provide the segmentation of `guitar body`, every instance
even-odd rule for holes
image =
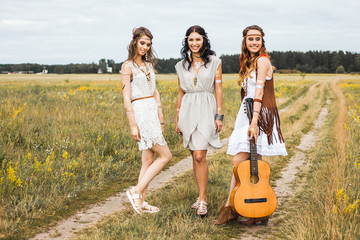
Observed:
[[[250,170],[251,166],[251,160],[247,160],[237,164],[234,168],[234,174],[237,182],[236,186],[232,192],[230,198],[230,205],[233,211],[238,213],[244,217],[255,218],[263,217],[271,215],[276,209],[277,205],[277,199],[274,191],[271,187],[269,183],[270,171],[270,167],[268,163],[264,161],[260,160],[256,160],[258,165],[258,175],[252,175]]]

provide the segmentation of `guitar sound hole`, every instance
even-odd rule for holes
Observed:
[[[259,177],[256,175],[251,175],[250,178],[250,182],[253,184],[257,184],[259,180]]]

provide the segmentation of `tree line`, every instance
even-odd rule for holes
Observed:
[[[315,73],[340,73],[345,72],[349,73],[354,72],[360,72],[360,54],[358,53],[339,51],[310,51],[306,52],[290,51],[273,51],[269,53],[272,64],[276,67],[279,72],[292,72]],[[18,64],[0,64],[0,72],[4,73],[8,72],[31,71],[35,73],[42,72],[45,67],[49,73],[65,74],[80,73],[98,73],[100,68],[102,73],[107,73],[107,67],[111,67],[113,73],[119,73],[122,63],[117,63],[112,59],[107,59],[103,58],[97,63],[93,62],[89,63],[57,65],[45,65],[28,63]],[[235,54],[231,55],[221,55],[223,73],[235,73],[239,72],[239,54]],[[158,73],[175,73],[175,65],[181,58],[170,58],[168,59],[158,59],[156,69]]]

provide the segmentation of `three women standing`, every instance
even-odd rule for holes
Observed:
[[[183,59],[175,65],[178,77],[179,89],[176,105],[176,119],[175,117],[176,132],[183,136],[184,147],[190,150],[193,160],[193,169],[197,185],[199,192],[199,196],[191,208],[197,209],[197,215],[204,217],[207,213],[207,204],[206,193],[208,182],[208,166],[206,160],[207,150],[214,148],[221,148],[222,144],[219,138],[219,133],[223,125],[222,121],[224,116],[222,113],[222,88],[221,83],[222,79],[221,60],[215,56],[215,52],[211,50],[210,42],[206,32],[202,27],[196,25],[189,28],[186,33],[181,54]],[[216,100],[213,94],[215,89]]]
[[[153,37],[150,31],[143,27],[141,27],[133,30],[132,40],[129,45],[128,52],[128,58],[122,65],[122,71],[121,69],[123,88],[122,86],[125,110],[130,124],[132,138],[138,142],[139,148],[142,152],[142,165],[139,176],[138,184],[126,192],[132,206],[136,212],[140,214],[146,212],[154,213],[159,211],[159,208],[148,204],[145,200],[148,184],[163,168],[171,160],[172,156],[162,133],[164,129],[163,117],[159,92],[157,91],[155,81],[154,63],[156,59],[153,53],[152,46],[152,41]],[[154,155],[156,152],[157,158],[154,162]]]

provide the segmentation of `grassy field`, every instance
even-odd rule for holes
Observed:
[[[120,75],[0,75],[0,238],[9,239],[26,238],[59,220],[72,214],[79,209],[105,198],[135,183],[141,162],[137,144],[130,139],[128,123],[123,109]],[[190,174],[179,180],[180,185],[167,187],[162,191],[151,195],[167,210],[156,216],[148,216],[143,219],[132,216],[132,212],[124,211],[116,220],[122,222],[116,229],[122,232],[127,229],[137,229],[144,234],[137,237],[149,236],[157,230],[145,226],[153,221],[161,227],[164,223],[170,227],[158,236],[174,236],[170,233],[182,233],[179,238],[188,236],[199,223],[200,228],[194,232],[203,230],[209,234],[208,229],[218,230],[206,222],[199,222],[195,215],[186,208],[196,197],[195,183],[184,179],[191,177]],[[312,121],[323,102],[326,94],[324,82],[335,75],[310,75],[304,76],[294,75],[275,75],[275,85],[279,108],[288,106],[301,96],[308,96],[293,109],[281,116],[290,156],[299,140],[301,133],[308,131]],[[173,164],[189,154],[183,149],[182,140],[174,131],[175,104],[177,93],[176,75],[158,75],[158,86],[161,97],[165,120],[165,137],[174,156]],[[231,158],[222,153],[210,159],[210,182],[209,195],[211,210],[210,216],[215,216],[227,191]],[[236,83],[237,75],[225,75],[223,84],[225,124],[222,138],[230,135],[238,109],[240,100],[240,91]],[[273,168],[272,179],[273,181],[290,157],[277,157],[269,160]],[[175,204],[169,194],[176,194],[182,191],[183,200]],[[234,232],[234,225],[221,232],[229,236],[236,235],[241,229]],[[355,94],[345,86],[341,89],[351,96]],[[131,238],[138,235],[132,230],[125,237]],[[110,234],[115,238],[122,237],[116,230]],[[352,76],[346,75],[342,78],[350,80]],[[352,127],[353,122],[349,122],[345,127]],[[176,219],[174,224],[165,219]],[[185,232],[179,224],[179,220],[183,225]],[[100,239],[104,235],[93,236]],[[105,224],[106,228],[114,228]],[[98,229],[99,234],[105,234]]]

